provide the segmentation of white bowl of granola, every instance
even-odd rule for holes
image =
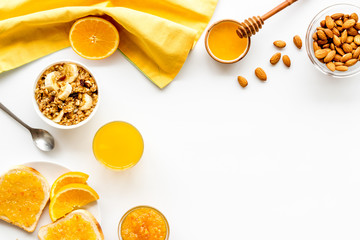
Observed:
[[[98,89],[98,85],[89,69],[82,64],[74,61],[60,61],[51,64],[44,69],[37,77],[34,86],[34,96],[33,101],[35,109],[38,114],[45,122],[54,127],[62,129],[72,129],[83,125],[91,119],[95,113],[98,107],[98,102],[99,96]]]

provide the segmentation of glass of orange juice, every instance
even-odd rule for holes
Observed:
[[[141,158],[143,153],[144,145],[143,139],[139,131],[132,125],[126,122],[122,121],[113,121],[102,126],[97,132],[94,137],[93,142],[93,152],[96,159],[107,167],[114,170],[124,170],[133,167]]]

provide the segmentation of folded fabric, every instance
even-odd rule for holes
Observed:
[[[74,0],[70,1],[54,0],[13,0],[0,2],[0,73],[15,68],[51,53],[70,46],[68,38],[69,30],[76,19],[91,15],[111,17],[117,24],[120,36],[119,50],[146,76],[159,87],[163,88],[172,81],[180,70],[192,48],[207,25],[217,4],[217,0],[115,0],[111,1],[97,0]]]

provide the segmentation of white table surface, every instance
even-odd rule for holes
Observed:
[[[90,175],[89,183],[99,194],[103,229],[106,239],[117,239],[117,227],[119,219],[129,208],[143,204],[154,206],[163,212],[169,221],[172,240],[199,240],[240,239],[253,240],[274,239],[278,240],[359,239],[360,213],[359,135],[360,127],[360,76],[344,79],[335,79],[324,75],[314,68],[306,54],[305,47],[299,52],[293,45],[292,38],[297,33],[304,39],[307,27],[313,17],[325,7],[337,3],[337,0],[301,0],[267,21],[264,27],[252,40],[252,48],[244,60],[232,65],[223,65],[212,60],[205,51],[203,35],[175,80],[162,91],[149,81],[118,52],[107,59],[99,61],[85,60],[75,54],[70,48],[57,52],[14,70],[0,75],[0,101],[31,126],[48,129],[56,138],[56,149],[49,153],[42,152],[33,146],[30,135],[18,124],[0,111],[0,168],[4,169],[28,161],[46,161],[63,164],[73,170],[86,172]],[[47,125],[36,115],[31,101],[34,79],[44,66],[62,59],[72,59],[86,64],[98,79],[102,96],[98,112],[91,121],[81,128],[67,131],[55,129]],[[112,120],[122,120],[134,124],[144,136],[145,148],[142,160],[132,169],[122,172],[115,172],[107,169],[97,162],[92,153],[92,139],[98,128]],[[240,0],[220,0],[211,22],[226,18],[241,19],[265,13],[281,1],[260,0],[252,2]],[[293,62],[288,70],[281,62],[273,68],[268,60],[276,50],[271,43],[278,39],[286,40],[289,44],[282,52],[288,54]],[[262,82],[254,77],[254,68],[262,66],[268,74],[268,82]],[[243,90],[236,81],[239,74],[248,78],[249,86]],[[1,239],[6,239],[6,232],[1,232]],[[359,4],[357,0],[352,0],[347,3]]]

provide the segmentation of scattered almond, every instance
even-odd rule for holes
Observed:
[[[280,48],[284,48],[286,46],[286,42],[281,40],[277,40],[276,42],[275,40],[273,44],[277,47]]]
[[[284,64],[288,67],[292,66],[291,65],[291,61],[288,55],[284,55],[282,59]]]
[[[265,72],[262,68],[259,67],[255,69],[255,74],[260,80],[265,81],[267,80],[267,76]]]
[[[274,65],[278,63],[281,57],[281,53],[279,52],[277,53],[276,53],[271,57],[270,62],[273,66]]]
[[[293,37],[293,41],[295,45],[298,49],[301,49],[302,47],[302,41],[299,35],[296,35]]]
[[[244,88],[248,85],[248,83],[247,79],[241,76],[238,76],[238,81],[240,85]]]

